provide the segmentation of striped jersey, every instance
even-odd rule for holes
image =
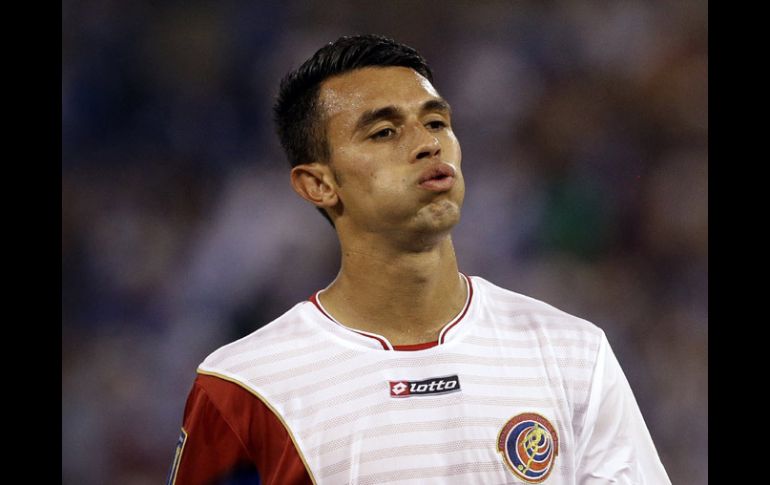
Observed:
[[[670,484],[629,385],[601,328],[542,302],[499,287],[479,277],[463,275],[468,291],[464,309],[441,330],[437,343],[395,348],[385,337],[348,328],[336,321],[323,307],[317,294],[253,333],[215,351],[202,362],[187,402],[180,439],[168,481],[179,485],[225,483],[240,472],[256,471],[262,484],[505,484],[524,483],[569,484]]]

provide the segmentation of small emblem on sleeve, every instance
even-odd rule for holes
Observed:
[[[182,428],[177,442],[173,461],[167,480],[167,485],[174,485],[175,482],[179,464],[181,460],[182,454],[187,436],[187,432]]]
[[[535,413],[524,413],[516,416],[507,421],[499,433],[497,444],[497,448],[503,459],[514,475],[528,483],[541,483],[548,477],[554,466],[554,459],[558,454],[559,442],[557,433],[553,425],[544,417]]]

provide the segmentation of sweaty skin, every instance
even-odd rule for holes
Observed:
[[[450,232],[459,220],[464,194],[460,145],[452,130],[448,106],[428,80],[407,67],[374,67],[360,69],[328,79],[321,85],[320,96],[330,154],[328,161],[295,167],[292,172],[292,184],[300,195],[328,211],[334,221],[342,251],[341,269],[336,279],[321,296],[322,304],[339,321],[349,327],[384,335],[394,345],[416,344],[437,340],[439,330],[460,311],[465,302],[467,289],[459,274]],[[455,174],[452,178],[443,177],[421,185],[420,180],[428,174],[441,172]],[[369,116],[369,124],[361,125],[361,119],[378,112],[383,116]]]

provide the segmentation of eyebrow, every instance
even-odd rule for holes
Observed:
[[[368,110],[361,115],[356,123],[354,132],[358,132],[365,129],[375,123],[381,120],[397,120],[405,118],[404,112],[399,108],[393,105],[389,105],[381,108]],[[451,115],[451,106],[444,100],[439,98],[437,99],[431,99],[423,103],[420,109],[421,114],[428,112],[439,112],[444,114]]]

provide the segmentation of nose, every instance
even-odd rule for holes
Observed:
[[[439,141],[435,135],[427,130],[426,128],[422,127],[418,136],[417,142],[410,158],[414,163],[424,159],[437,157],[441,151],[441,146]]]

